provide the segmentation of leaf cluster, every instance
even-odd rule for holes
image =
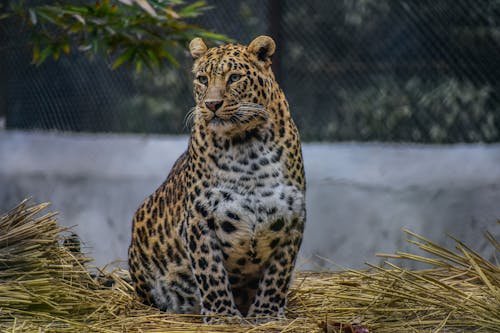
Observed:
[[[211,8],[203,0],[189,3],[182,0],[98,0],[94,2],[83,2],[76,4],[66,0],[62,4],[29,6],[19,2],[12,4],[7,10],[7,14],[19,17],[30,30],[33,46],[33,63],[40,65],[50,56],[56,60],[63,54],[68,55],[75,49],[92,56],[99,54],[109,55],[113,59],[112,68],[115,69],[124,64],[133,64],[138,72],[145,66],[150,69],[158,69],[169,63],[177,66],[178,62],[173,54],[175,49],[186,44],[194,37],[224,41],[228,39],[222,35],[212,33],[194,24],[192,20]]]

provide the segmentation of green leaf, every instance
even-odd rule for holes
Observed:
[[[158,16],[154,9],[151,5],[147,0],[135,0],[135,3],[139,6],[146,12],[153,17],[157,17]]]
[[[126,62],[131,62],[131,61],[133,58],[136,51],[135,48],[129,48],[119,56],[114,62],[112,66],[112,70],[114,70]]]
[[[143,64],[141,60],[139,59],[136,63],[136,71],[137,73],[141,73],[142,71],[142,66]]]
[[[53,50],[52,46],[47,46],[40,54],[38,60],[36,61],[36,65],[38,66],[40,65],[52,54]]]
[[[83,15],[83,16],[88,15],[89,11],[90,10],[86,7],[69,6],[65,9],[68,11],[72,11],[70,12],[77,13]]]
[[[213,39],[226,42],[234,42],[234,39],[231,38],[221,34],[213,33],[208,31],[204,31],[197,34],[201,37],[203,37],[209,39]]]
[[[69,55],[70,51],[70,46],[69,42],[66,42],[62,47],[63,52],[67,55]]]
[[[165,49],[161,51],[161,57],[167,60],[173,65],[177,67],[180,65],[173,55],[166,50]]]
[[[201,10],[206,10],[210,8],[206,6],[206,2],[204,1],[197,1],[183,8],[179,11],[178,12],[179,16],[189,18],[187,17],[191,18],[199,16],[201,14]]]
[[[150,62],[153,68],[154,67],[159,67],[160,65],[160,61],[157,54],[153,51],[150,49],[145,50],[145,52],[148,59],[148,62]]]
[[[32,64],[33,63],[37,63],[40,58],[40,52],[39,45],[40,44],[36,43],[33,48]]]
[[[52,55],[54,60],[58,60],[60,57],[60,53],[61,49],[62,48],[58,47],[56,48],[55,48]]]
[[[51,16],[45,12],[44,13],[43,8],[34,8],[33,11],[38,14],[37,15],[39,18],[43,18],[44,20],[57,26],[57,23],[55,19]]]

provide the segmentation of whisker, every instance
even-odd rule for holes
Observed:
[[[238,110],[247,112],[251,112],[256,113],[269,115],[270,113],[269,109],[261,105],[256,104],[252,105],[248,105],[244,104],[238,108]]]
[[[262,105],[250,103],[241,103],[239,107],[235,113],[241,120],[242,118],[243,117],[253,119],[259,117],[263,118],[264,119],[268,119],[270,114],[270,113],[267,108],[263,107]]]
[[[197,107],[198,106],[195,106],[191,108],[185,116],[184,119],[184,127],[187,129],[191,129],[194,123],[194,118],[196,113]]]
[[[262,105],[260,104],[245,102],[239,103],[239,106],[247,108],[259,109],[260,110],[266,108]]]

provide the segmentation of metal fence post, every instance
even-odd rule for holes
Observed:
[[[275,41],[277,45],[277,49],[275,54],[273,57],[272,69],[278,82],[281,82],[282,75],[281,74],[281,55],[284,48],[284,40],[282,37],[282,0],[269,0],[268,21],[268,28],[269,34]]]
[[[3,117],[4,122],[7,115],[7,81],[8,79],[7,74],[6,61],[8,49],[7,48],[7,37],[4,27],[8,24],[4,21],[0,23],[0,121]],[[7,8],[8,4],[8,0],[1,0],[0,4],[3,9]]]

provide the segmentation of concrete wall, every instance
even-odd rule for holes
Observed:
[[[379,263],[374,253],[389,253],[407,248],[401,228],[408,228],[439,243],[448,244],[445,233],[449,233],[465,241],[484,255],[493,258],[494,250],[485,242],[482,232],[487,229],[499,238],[500,226],[496,222],[500,215],[500,145],[464,145],[442,146],[340,143],[342,144],[303,144],[308,186],[307,198],[308,220],[298,267],[302,269],[317,269],[346,267],[359,268],[366,262]],[[60,212],[60,222],[65,225],[74,226],[98,264],[102,265],[116,259],[125,259],[130,237],[131,217],[141,201],[163,181],[171,166],[187,145],[187,137],[59,134],[0,131],[0,212],[4,212],[26,197],[32,196],[35,202],[52,201],[52,209]]]

